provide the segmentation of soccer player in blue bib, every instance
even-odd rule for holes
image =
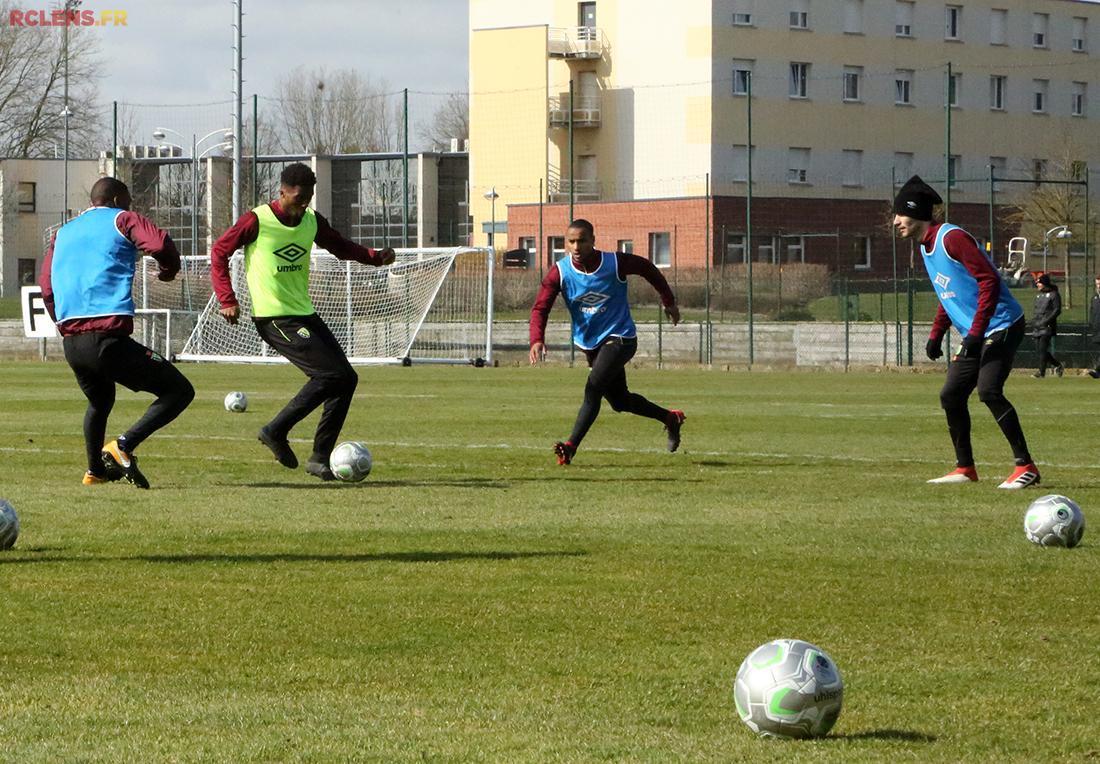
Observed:
[[[584,396],[572,433],[567,440],[553,445],[560,466],[570,464],[583,439],[599,414],[602,399],[606,398],[615,411],[630,413],[660,421],[667,429],[668,451],[676,451],[680,444],[681,426],[686,417],[682,411],[665,409],[628,389],[625,367],[637,350],[637,337],[627,298],[627,276],[632,274],[644,277],[659,294],[666,313],[674,324],[679,322],[680,314],[673,294],[665,278],[650,261],[634,255],[596,250],[593,225],[579,218],[570,224],[565,239],[567,256],[558,261],[543,280],[530,317],[530,361],[533,366],[545,357],[545,329],[550,311],[559,293],[563,295],[572,318],[574,344],[584,352],[590,369]]]
[[[131,339],[135,309],[132,287],[139,250],[147,252],[159,263],[158,280],[172,282],[180,268],[180,255],[170,236],[145,217],[130,210],[131,197],[126,185],[115,178],[103,177],[91,189],[91,207],[59,228],[44,257],[40,278],[44,302],[63,339],[64,354],[88,403],[83,425],[88,465],[82,484],[97,485],[122,478],[140,488],[149,489],[149,482],[138,467],[133,451],[153,433],[178,417],[194,398],[194,387],[170,361]],[[118,438],[104,445],[106,425],[115,401],[116,383],[157,396],[144,415]]]
[[[1017,412],[1002,392],[1016,353],[1026,331],[1023,311],[987,255],[981,252],[974,238],[957,226],[932,222],[934,205],[943,203],[937,192],[915,175],[900,189],[893,204],[893,224],[901,238],[917,240],[925,266],[940,303],[925,350],[931,361],[943,357],[942,343],[948,327],[952,325],[963,338],[950,366],[940,395],[956,457],[956,470],[927,482],[937,484],[970,483],[978,480],[971,444],[971,422],[967,401],[975,388],[1000,427],[1014,454],[1015,471],[997,487],[1004,489],[1018,489],[1040,484],[1040,474],[1029,452]]]

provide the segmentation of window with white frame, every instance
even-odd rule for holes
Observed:
[[[548,238],[547,242],[548,262],[552,264],[564,257],[565,253],[565,239],[561,236],[553,236]]]
[[[731,167],[731,180],[735,182],[747,182],[748,178],[748,150],[747,145],[741,144],[735,144],[732,146]]]
[[[913,70],[902,70],[900,69],[895,71],[895,105],[912,105],[912,83],[914,74]]]
[[[842,184],[847,187],[861,187],[863,184],[863,150],[843,150],[842,154],[843,174]]]
[[[1033,82],[1033,90],[1032,111],[1036,113],[1045,113],[1047,109],[1047,101],[1049,86],[1049,80],[1043,79],[1035,79]]]
[[[535,237],[520,237],[518,241],[518,248],[526,251],[533,256],[536,252],[536,242]]]
[[[732,94],[736,96],[741,96],[748,95],[750,86],[750,82],[754,62],[751,60],[735,60],[733,64],[732,79],[733,83],[732,88]]]
[[[945,8],[945,39],[950,40],[958,40],[961,36],[961,26],[962,6],[956,5],[947,5]]]
[[[994,181],[994,190],[1001,190],[1002,185],[998,179],[1002,179],[1006,177],[1007,167],[1007,158],[1002,156],[991,156],[989,159],[989,164]]]
[[[649,259],[655,265],[662,268],[666,268],[671,266],[670,232],[651,232],[648,237],[649,239]]]
[[[776,251],[777,249],[775,237],[770,237],[762,240],[757,249],[756,262],[776,263]]]
[[[725,247],[725,263],[743,263],[747,261],[746,252],[746,237],[744,233],[739,233],[727,232]]]
[[[1086,112],[1086,102],[1087,82],[1073,82],[1071,96],[1071,114],[1078,117],[1085,116]]]
[[[1007,77],[1002,75],[991,75],[990,80],[990,108],[993,110],[1003,111],[1005,108],[1006,99]]]
[[[848,34],[863,34],[863,18],[864,0],[845,0],[844,17],[844,26],[843,31]]]
[[[789,94],[790,98],[803,99],[808,97],[808,82],[810,67],[810,63],[805,63],[791,62],[789,69]]]
[[[754,0],[735,0],[733,14],[733,24],[736,26],[753,26]]]
[[[782,254],[782,262],[787,263],[804,263],[805,242],[803,237],[797,236],[791,237],[783,237],[781,241],[783,251]]]
[[[948,186],[954,189],[957,185],[957,181],[961,167],[961,157],[958,155],[951,155],[948,159]]]
[[[899,184],[908,180],[913,174],[914,153],[910,152],[894,152],[894,175]]]
[[[618,240],[617,242],[616,251],[627,254],[633,254],[634,248],[633,240]]]
[[[1086,35],[1087,29],[1087,18],[1081,17],[1074,17],[1072,20],[1072,27],[1071,48],[1073,52],[1087,52],[1087,39]]]
[[[913,25],[914,7],[915,3],[911,0],[896,0],[895,13],[895,35],[898,37],[913,37]]]
[[[1005,9],[992,9],[991,14],[990,39],[990,44],[995,45],[1003,45],[1007,44],[1007,23],[1008,11]]]
[[[948,80],[948,104],[952,107],[959,107],[962,79],[962,74],[958,73],[953,73]]]
[[[792,147],[788,153],[788,182],[792,184],[807,184],[810,158],[810,148]]]
[[[794,29],[809,29],[809,0],[792,0],[791,9],[789,13],[789,26]]]
[[[854,259],[853,266],[854,270],[859,270],[863,271],[871,269],[871,238],[864,236],[855,238],[853,244],[853,249]]]
[[[863,67],[853,66],[845,66],[843,70],[842,86],[843,90],[842,96],[844,101],[856,102],[861,100],[862,90]]]
[[[1036,48],[1044,48],[1048,47],[1049,18],[1049,14],[1043,13],[1034,13],[1032,27],[1032,45]]]

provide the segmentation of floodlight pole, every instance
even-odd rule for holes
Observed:
[[[234,74],[233,119],[234,140],[233,155],[232,190],[232,219],[234,223],[240,216],[240,194],[243,135],[242,112],[242,91],[243,37],[242,27],[243,19],[242,0],[234,0],[234,32]]]

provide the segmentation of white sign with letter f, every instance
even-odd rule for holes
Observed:
[[[54,337],[58,336],[57,330],[46,309],[42,294],[41,286],[25,286],[21,288],[21,299],[23,322],[26,337]]]

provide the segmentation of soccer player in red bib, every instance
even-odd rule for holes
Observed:
[[[938,193],[916,175],[899,190],[894,202],[894,225],[900,237],[917,241],[925,267],[940,302],[926,347],[926,355],[933,361],[943,356],[942,341],[950,325],[962,336],[960,348],[953,358],[940,396],[956,456],[956,468],[946,475],[927,481],[936,484],[963,484],[978,481],[971,443],[971,422],[967,400],[976,387],[980,399],[990,410],[1012,450],[1015,460],[1015,471],[997,487],[1012,490],[1040,484],[1040,474],[1030,455],[1017,412],[1002,392],[1026,328],[1022,309],[989,258],[966,231],[954,225],[933,222],[933,207],[943,202]]]
[[[681,427],[686,417],[682,411],[665,409],[628,389],[625,367],[637,351],[637,337],[627,298],[627,275],[639,275],[646,279],[659,294],[666,313],[674,325],[679,322],[680,314],[673,294],[665,278],[650,261],[634,255],[596,250],[593,225],[580,218],[570,224],[565,239],[567,255],[556,263],[543,280],[529,319],[530,361],[532,366],[545,358],[545,329],[550,311],[559,293],[563,295],[572,318],[574,344],[584,352],[590,369],[581,406],[570,438],[553,446],[559,465],[569,465],[598,414],[605,397],[615,411],[630,413],[660,421],[667,429],[668,451],[676,451],[680,444]]]

